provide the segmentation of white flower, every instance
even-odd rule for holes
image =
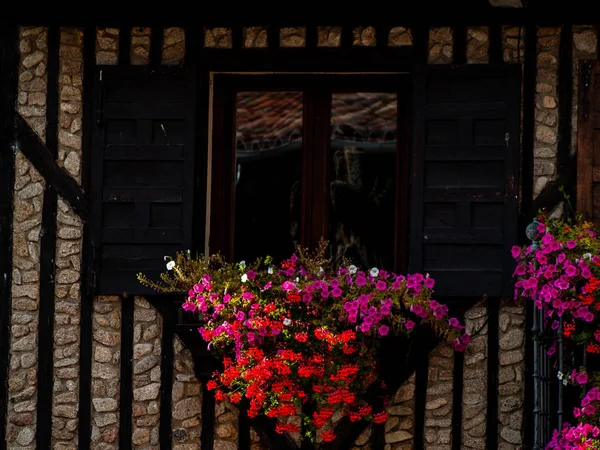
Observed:
[[[167,270],[172,270],[175,266],[176,265],[174,261],[169,261],[166,265]]]
[[[354,265],[350,265],[348,269],[349,273],[352,275],[356,274],[357,270],[358,270],[356,266]]]
[[[566,378],[563,380],[563,385],[567,386],[568,384],[568,382]]]
[[[299,278],[298,276],[295,280],[296,284],[297,283],[299,282]]]
[[[241,280],[243,283],[247,282],[248,278],[247,274],[243,274],[241,278]]]
[[[584,254],[583,255],[583,259],[587,260],[591,259],[592,256],[591,253],[586,253]]]
[[[379,269],[375,267],[370,270],[370,275],[374,277],[377,277],[379,273]]]
[[[242,269],[244,269],[246,267],[246,263],[245,260],[241,260],[239,264]]]
[[[269,267],[268,270],[268,274],[273,274],[273,267]]]
[[[319,270],[319,272],[317,273],[321,274],[325,271],[323,269],[320,265]]]
[[[166,261],[170,258],[167,256],[165,256],[163,257],[164,261]]]
[[[291,320],[289,318],[285,318],[283,321],[283,323],[285,326],[289,326],[291,324]]]
[[[557,374],[557,378],[560,380],[564,379],[563,378],[563,373],[559,371]]]

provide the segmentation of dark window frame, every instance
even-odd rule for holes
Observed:
[[[394,271],[405,273],[408,261],[409,167],[409,159],[411,142],[410,131],[412,100],[411,92],[412,75],[408,73],[363,74],[355,73],[330,73],[324,74],[214,74],[212,146],[210,190],[210,225],[208,246],[210,254],[219,250],[230,261],[233,257],[233,249],[235,214],[234,167],[235,151],[236,94],[243,91],[274,91],[303,92],[303,139],[302,214],[303,221],[301,243],[313,249],[322,235],[327,240],[328,221],[327,210],[329,163],[329,136],[331,97],[333,93],[354,92],[392,92],[397,95],[396,168],[394,259]],[[318,185],[314,185],[310,180],[318,180]],[[309,220],[309,215],[320,220]]]

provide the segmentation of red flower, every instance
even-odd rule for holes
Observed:
[[[373,418],[375,423],[379,424],[383,423],[387,421],[387,415],[385,411],[382,411],[382,412],[375,414]]]
[[[299,332],[295,334],[295,340],[302,343],[307,342],[308,338],[308,334],[305,332]]]
[[[329,431],[324,431],[322,434],[322,438],[324,442],[330,442],[334,440],[335,440],[335,432],[332,430],[327,430]]]
[[[300,294],[296,292],[290,292],[287,294],[287,298],[290,302],[295,303],[300,302],[301,298]]]
[[[207,389],[209,390],[213,390],[217,388],[217,383],[213,380],[211,380],[207,382]]]

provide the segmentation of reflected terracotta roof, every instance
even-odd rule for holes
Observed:
[[[238,94],[237,115],[237,132],[236,137],[238,150],[262,150],[280,146],[302,139],[302,94],[291,92],[252,92]],[[344,93],[332,95],[332,139],[365,142],[380,142],[395,140],[397,106],[395,93]]]

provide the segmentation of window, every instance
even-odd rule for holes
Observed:
[[[347,257],[364,267],[378,266],[401,271],[405,266],[407,169],[405,97],[406,76],[395,75],[216,75],[215,80],[211,197],[210,252],[220,251],[233,260],[249,260],[269,254],[278,259],[288,257],[298,244],[314,249],[321,238],[327,239],[333,258]]]

